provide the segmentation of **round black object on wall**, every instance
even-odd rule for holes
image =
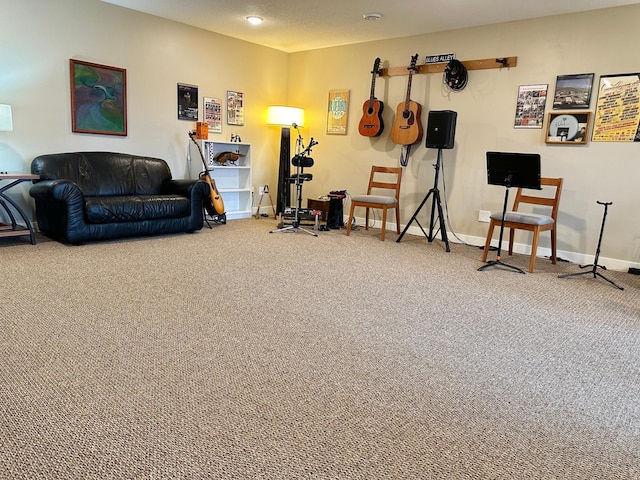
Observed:
[[[457,112],[449,110],[443,110],[441,111],[430,111],[428,115],[428,122],[426,140],[426,148],[451,149],[454,147],[454,140],[457,116]]]

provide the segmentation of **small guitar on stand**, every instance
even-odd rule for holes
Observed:
[[[359,124],[359,133],[364,136],[371,137],[379,136],[383,132],[384,124],[382,117],[382,112],[384,108],[384,103],[375,97],[375,83],[377,75],[379,74],[380,59],[379,57],[375,59],[372,71],[371,89],[370,94],[370,99],[364,102],[363,107],[363,115]]]
[[[420,104],[410,99],[413,74],[417,71],[416,64],[418,53],[411,57],[411,64],[408,68],[409,72],[408,86],[405,101],[398,104],[395,118],[391,133],[391,138],[394,143],[407,146],[406,158],[401,163],[405,166],[409,155],[410,145],[417,143],[422,139],[423,129],[421,122],[421,110],[422,108]]]
[[[221,221],[222,223],[226,223],[225,209],[223,200],[216,186],[215,181],[210,175],[203,153],[200,146],[195,139],[196,133],[190,131],[188,134],[190,138],[196,146],[200,155],[204,167],[204,171],[200,173],[199,178],[203,180],[208,184],[210,192],[209,198],[209,202],[205,202],[204,205],[205,209],[214,220],[215,221]]]

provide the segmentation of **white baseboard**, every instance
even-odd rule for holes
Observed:
[[[597,264],[605,266],[609,270],[620,271],[627,272],[629,268],[640,268],[640,264],[618,259],[611,258],[600,255]],[[592,264],[595,259],[595,255],[591,255],[561,250],[557,250],[557,257],[575,264]],[[481,237],[458,234],[454,234],[447,229],[447,237],[450,243],[462,243],[480,247],[484,246],[486,237]],[[530,255],[532,247],[528,244],[514,243],[513,253],[526,255]],[[424,236],[422,231],[417,225],[413,225],[408,228],[406,234],[420,236]],[[550,248],[538,246],[537,257],[548,257],[552,254]],[[387,222],[387,231],[395,231],[395,223],[391,222]],[[356,217],[356,225],[364,225],[365,219],[360,217]],[[374,228],[381,228],[381,220],[376,220],[372,223]],[[508,240],[503,240],[502,250],[507,252],[508,246]],[[497,248],[498,244],[498,239],[494,238],[491,243],[492,246]],[[428,222],[421,223],[426,232],[429,227]],[[407,225],[401,225],[401,232]],[[348,220],[347,216],[345,216],[345,225]],[[438,232],[437,239],[441,238]]]

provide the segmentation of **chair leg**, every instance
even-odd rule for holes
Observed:
[[[482,262],[486,262],[487,258],[494,229],[495,225],[493,220],[491,220],[489,227],[485,244],[482,257]]]
[[[511,228],[509,230],[509,240],[508,251],[508,255],[512,255],[513,253],[513,247],[514,243],[515,231],[517,229]]]
[[[383,208],[382,217],[382,227],[381,225],[382,230],[381,235],[381,240],[384,241],[385,237],[386,226],[387,208]]]
[[[352,203],[350,210],[347,227],[346,234],[348,236],[350,235],[351,227],[354,211],[355,206]]]
[[[396,229],[398,236],[400,233],[400,220],[399,211],[399,207],[396,207],[395,211],[396,223],[397,231]]]
[[[368,230],[369,220],[369,207],[366,207],[365,214],[365,230]]]
[[[533,230],[533,235],[531,249],[531,253],[529,267],[529,272],[533,272],[534,270],[536,259],[538,241],[539,233],[539,228],[538,230],[537,228]]]
[[[554,227],[551,231],[551,256],[552,264],[556,264],[557,260],[556,245],[556,231]]]

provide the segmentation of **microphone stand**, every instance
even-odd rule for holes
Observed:
[[[298,133],[298,137],[296,141],[296,153],[294,157],[297,158],[295,181],[296,191],[296,204],[294,218],[291,225],[268,232],[271,233],[278,233],[288,231],[296,231],[301,230],[310,235],[317,237],[317,233],[306,229],[300,226],[299,216],[302,202],[302,185],[303,181],[301,177],[302,171],[302,159],[306,154],[310,152],[312,147],[318,143],[311,138],[309,146],[306,149],[304,148],[303,139],[301,135],[297,124],[293,123],[292,126]]]

